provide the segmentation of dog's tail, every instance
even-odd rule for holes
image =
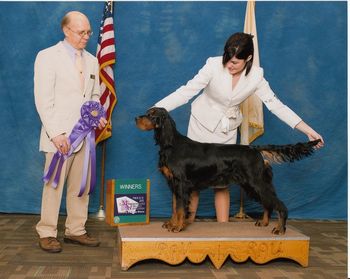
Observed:
[[[311,141],[303,143],[292,144],[286,145],[277,145],[255,146],[255,148],[262,154],[263,158],[271,163],[292,162],[296,160],[300,160],[311,155],[315,150],[314,146],[316,146],[321,140],[314,140],[316,141]]]

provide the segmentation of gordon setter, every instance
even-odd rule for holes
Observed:
[[[271,232],[276,235],[285,234],[288,211],[285,205],[277,196],[272,181],[272,169],[269,163],[294,162],[312,154],[319,140],[291,145],[281,145],[251,146],[232,144],[201,143],[192,140],[178,132],[174,121],[165,109],[155,107],[148,110],[146,114],[135,118],[137,127],[142,130],[154,130],[155,143],[160,146],[159,157],[159,169],[165,177],[173,194],[173,211],[171,219],[162,226],[173,232],[179,232],[194,220],[194,216],[188,212],[190,196],[193,191],[200,191],[209,187],[235,184],[241,186],[249,197],[261,203],[264,209],[263,218],[254,223],[258,226],[267,226],[273,209],[278,213],[278,224]]]

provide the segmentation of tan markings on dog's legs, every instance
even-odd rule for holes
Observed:
[[[176,197],[174,193],[172,196],[172,217],[162,225],[162,227],[168,229],[170,231],[177,223],[176,204]]]
[[[178,232],[182,231],[185,227],[186,226],[185,219],[185,213],[184,208],[178,208],[176,212],[177,220],[177,224],[173,227],[172,231],[174,232]]]
[[[190,224],[194,222],[196,216],[196,212],[198,207],[199,199],[199,193],[196,191],[195,191],[191,193],[189,203],[189,208],[188,217],[186,220],[186,224]]]
[[[175,232],[179,232],[184,229],[186,225],[185,222],[185,213],[184,208],[177,208],[177,204],[175,195],[173,195],[173,213],[172,217],[168,222],[164,223],[163,227],[165,227],[169,230],[167,231]]]
[[[277,212],[278,218],[278,222],[276,227],[274,229],[273,227],[272,233],[276,235],[281,235],[285,234],[285,224],[282,223],[284,223],[281,217],[279,212]]]

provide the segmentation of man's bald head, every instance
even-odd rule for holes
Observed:
[[[70,11],[63,17],[61,22],[61,26],[62,30],[65,26],[69,25],[72,20],[76,20],[79,19],[89,21],[86,15],[78,11]]]
[[[81,49],[85,48],[88,41],[92,33],[89,21],[86,15],[78,11],[69,11],[63,18],[61,22],[61,26],[63,31],[65,35],[65,39],[76,49]]]

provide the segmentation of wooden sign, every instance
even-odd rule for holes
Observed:
[[[116,226],[130,224],[148,224],[149,222],[150,179],[112,179],[107,181],[106,206],[106,222],[112,226]]]

